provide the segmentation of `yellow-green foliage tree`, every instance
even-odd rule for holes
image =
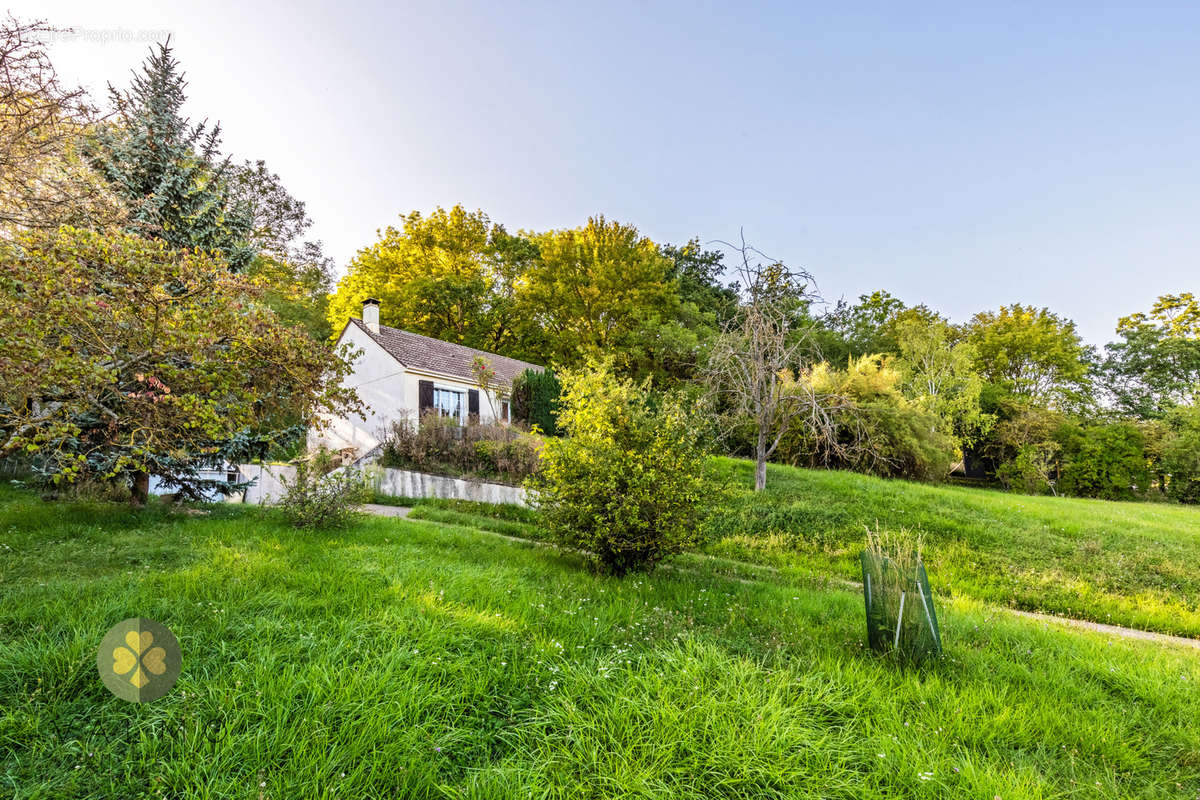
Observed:
[[[1073,322],[1045,309],[1016,304],[991,312],[979,312],[966,326],[966,339],[974,346],[976,366],[985,380],[1008,394],[1039,404],[1060,406],[1086,403],[1089,398],[1089,354]]]
[[[375,244],[358,252],[330,299],[327,318],[335,334],[341,330],[349,317],[360,315],[362,301],[369,296],[381,300],[381,323],[424,335],[508,355],[524,355],[522,319],[515,310],[516,281],[536,251],[526,240],[508,235],[502,226],[495,224],[481,211],[469,212],[458,204],[448,211],[439,208],[427,216],[415,211],[403,218],[401,228],[387,227]]]
[[[632,375],[665,374],[681,361],[694,360],[697,343],[696,333],[678,322],[683,309],[676,282],[671,276],[675,264],[634,227],[597,216],[581,228],[553,231],[533,237],[540,254],[523,278],[521,303],[545,328],[545,352],[552,363],[577,364],[584,358],[612,355],[619,370]]]
[[[381,321],[390,326],[543,364],[580,365],[589,356],[612,355],[621,374],[677,379],[695,372],[702,337],[713,333],[717,312],[730,302],[719,286],[719,254],[698,252],[694,246],[661,248],[632,226],[594,217],[584,227],[512,236],[482,213],[456,207],[426,215],[415,212],[405,217],[402,228],[388,228],[374,245],[359,251],[329,302],[328,319],[335,332],[360,311],[362,301],[369,296],[382,300]],[[690,300],[683,299],[681,285],[686,284]]]
[[[843,468],[889,477],[940,480],[946,477],[956,453],[955,440],[939,429],[939,418],[916,402],[907,398],[901,389],[903,374],[893,357],[874,355],[852,359],[846,369],[837,369],[824,362],[794,376],[786,375],[783,392],[813,399],[822,409],[826,423],[815,427],[802,418],[790,426],[779,447],[779,459],[797,464]]]
[[[954,438],[960,447],[970,446],[990,429],[994,417],[982,411],[981,398],[984,382],[975,366],[976,354],[974,345],[961,339],[959,332],[943,318],[919,307],[900,312],[889,326],[899,354],[893,363],[900,376],[899,385],[905,397],[935,417],[939,432]]]
[[[216,256],[170,249],[166,243],[122,233],[104,233],[64,227],[53,231],[27,232],[0,244],[0,342],[0,456],[21,452],[37,458],[56,479],[131,477],[136,493],[144,497],[146,472],[163,473],[163,464],[204,456],[238,433],[314,420],[315,414],[353,408],[357,398],[340,384],[348,369],[345,353],[336,355],[298,329],[283,324],[261,300],[260,290]]]

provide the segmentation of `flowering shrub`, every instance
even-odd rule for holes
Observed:
[[[496,424],[470,424],[462,427],[453,420],[429,413],[418,424],[409,416],[393,423],[384,439],[379,462],[381,466],[446,475],[483,479],[518,486],[537,471],[542,447],[541,438],[512,426]]]

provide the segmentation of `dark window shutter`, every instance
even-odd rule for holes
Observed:
[[[418,401],[419,409],[419,415],[423,417],[427,410],[433,407],[433,399],[434,389],[432,381],[421,380],[419,383]]]
[[[480,412],[479,395],[479,391],[473,389],[468,391],[468,413],[471,418],[477,420]]]

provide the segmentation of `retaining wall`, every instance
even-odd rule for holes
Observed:
[[[497,504],[528,505],[524,488],[395,469],[372,466],[363,471],[379,494],[401,497],[456,499]],[[269,464],[265,465],[246,464],[238,466],[242,480],[258,479],[245,491],[244,502],[255,504],[273,504],[281,498],[285,491],[280,478],[291,480],[295,474],[295,468],[290,465]]]

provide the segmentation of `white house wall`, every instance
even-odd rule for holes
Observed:
[[[415,389],[410,399],[406,394],[405,368],[374,341],[358,325],[348,325],[339,339],[338,345],[347,344],[359,351],[350,374],[343,380],[343,385],[354,388],[365,408],[364,413],[326,418],[327,427],[310,435],[309,446],[325,446],[333,450],[352,448],[359,454],[365,453],[377,445],[390,422],[399,417],[399,412],[409,404],[415,405],[417,401]]]
[[[333,450],[352,448],[361,455],[378,445],[391,423],[407,416],[414,421],[418,415],[419,381],[431,380],[435,387],[467,393],[478,388],[473,382],[434,373],[407,369],[373,340],[358,325],[350,325],[343,331],[338,344],[349,344],[360,352],[343,384],[354,388],[366,408],[363,414],[326,418],[327,425],[322,431],[309,434],[309,447],[323,446]],[[480,399],[480,421],[493,422],[493,403],[498,414],[501,408],[495,391],[489,393],[492,403],[481,392]]]

